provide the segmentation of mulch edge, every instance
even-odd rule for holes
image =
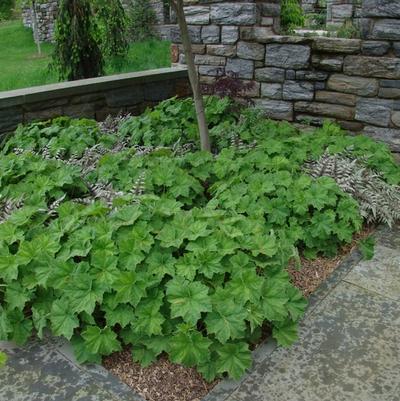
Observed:
[[[357,246],[351,250],[331,273],[321,284],[316,291],[311,294],[308,298],[309,303],[303,319],[313,313],[316,308],[339,283],[341,282],[354,266],[362,260],[362,255]],[[253,358],[253,365],[245,375],[238,381],[234,381],[226,379],[221,380],[201,401],[225,401],[241,384],[249,376],[256,370],[257,366],[261,363],[279,347],[276,342],[271,336],[263,342],[252,352]],[[373,235],[379,234],[379,229],[377,229]]]
[[[235,381],[227,379],[223,379],[200,401],[225,401],[241,384],[250,375],[255,371],[256,367],[275,351],[278,346],[272,338],[268,338],[252,351],[253,359],[253,365],[249,370],[239,381]],[[355,246],[344,258],[325,280],[321,284],[317,290],[308,298],[309,302],[304,318],[313,312],[319,303],[323,301],[327,296],[362,258],[361,252]],[[142,396],[101,365],[80,365],[81,369],[98,381],[103,381],[103,387],[112,395],[116,397],[121,401],[146,401]],[[374,235],[379,234],[379,228],[375,231]]]

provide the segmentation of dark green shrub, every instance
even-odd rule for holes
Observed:
[[[101,31],[101,46],[104,57],[107,57],[115,67],[121,66],[126,58],[129,47],[127,36],[127,18],[123,7],[120,0],[97,0],[94,4],[96,17]]]
[[[62,0],[59,7],[59,11],[56,24],[55,39],[55,46],[53,54],[51,68],[57,72],[60,80],[74,80],[102,76],[104,67],[104,59],[99,44],[100,32],[94,17],[89,0]]]
[[[15,1],[13,0],[1,0],[0,5],[0,21],[11,19],[11,18],[13,15],[13,10],[15,5]]]
[[[155,36],[153,26],[156,22],[156,15],[154,10],[151,6],[149,0],[131,0],[131,4],[129,8],[129,34],[132,41],[142,41],[151,38]]]

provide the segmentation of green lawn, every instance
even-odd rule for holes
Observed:
[[[41,57],[37,54],[36,46],[34,43],[31,31],[23,27],[21,21],[8,21],[10,22],[0,23],[0,91],[10,90],[27,87],[57,82],[57,77],[55,73],[48,70],[48,65],[51,59],[51,55],[53,46],[50,44],[42,44],[43,53]],[[169,42],[164,42],[156,40],[151,40],[145,42],[135,43],[130,46],[127,62],[121,69],[117,71],[110,66],[106,66],[107,75],[123,72],[130,72],[170,66]]]

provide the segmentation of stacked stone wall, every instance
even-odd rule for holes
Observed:
[[[400,65],[399,42],[395,40],[398,36],[379,36],[379,40],[324,38],[310,38],[275,35],[279,19],[279,2],[221,2],[187,7],[186,11],[192,36],[195,59],[201,82],[206,85],[213,84],[219,77],[232,74],[245,83],[253,82],[253,87],[242,95],[252,99],[255,105],[261,108],[267,117],[296,122],[307,122],[317,125],[322,124],[325,119],[335,120],[346,129],[357,132],[362,132],[387,142],[395,151],[400,152]],[[172,53],[174,62],[185,63],[177,31]],[[393,10],[391,22],[395,23],[395,11],[391,1],[387,3],[389,11],[384,11],[380,0],[379,9],[384,16]]]
[[[363,0],[327,0],[327,26],[339,27],[347,21],[352,20],[355,25],[358,26],[361,15],[361,11],[362,9],[361,5]]]
[[[54,0],[43,3],[37,3],[36,6],[37,23],[38,27],[39,40],[42,42],[49,42],[53,41],[54,36],[55,22],[57,16],[58,8],[58,0]],[[28,6],[24,6],[22,10],[22,14],[23,24],[26,27],[33,28],[33,20],[32,9]]]
[[[59,4],[59,0],[49,0],[36,5],[37,20],[39,36],[39,40],[42,42],[52,42],[54,38],[55,23],[57,16]],[[157,27],[162,27],[169,23],[166,17],[168,13],[165,12],[165,4],[163,0],[150,0],[150,6],[154,9],[156,16],[156,21]],[[33,22],[32,9],[28,4],[22,7],[22,15],[23,25],[29,28],[33,28]],[[132,5],[131,0],[121,0],[121,2],[125,8],[129,8]],[[167,40],[168,35],[164,35]],[[160,31],[160,28],[156,29]]]

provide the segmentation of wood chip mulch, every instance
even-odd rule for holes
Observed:
[[[122,351],[111,355],[103,359],[103,366],[148,401],[201,401],[219,381],[208,384],[194,368],[188,368],[169,362],[166,356],[161,357],[149,367],[143,368],[132,360],[130,349],[126,348]],[[356,246],[358,241],[369,236],[373,231],[373,227],[365,227],[363,231],[356,235],[352,243],[343,247],[337,256],[331,259],[320,257],[314,260],[301,259],[301,268],[297,269],[294,264],[290,265],[288,270],[293,282],[303,293],[307,297],[315,291],[318,287],[340,264]]]

